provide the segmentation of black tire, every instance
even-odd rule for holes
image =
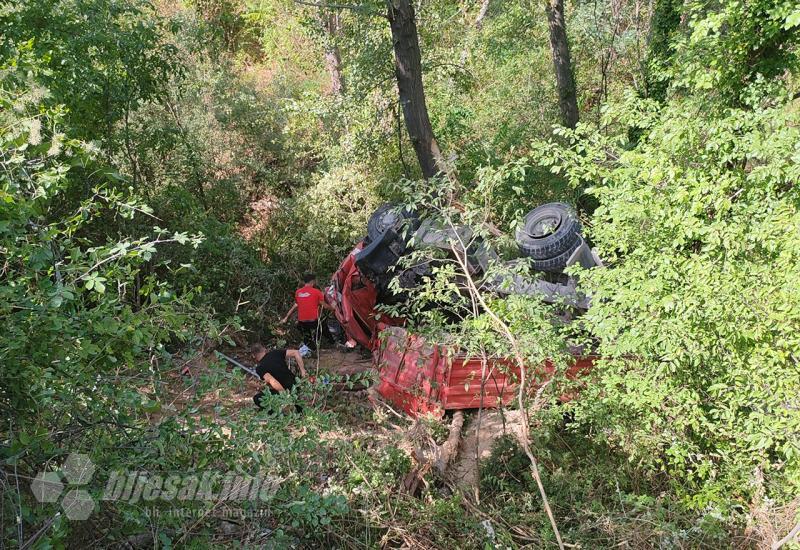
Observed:
[[[580,243],[581,224],[574,209],[563,203],[549,203],[535,208],[525,216],[522,227],[516,233],[516,240],[522,254],[534,260],[547,260],[559,258],[568,250],[570,254]]]
[[[406,246],[402,239],[392,230],[386,230],[366,245],[354,255],[356,265],[361,273],[377,284],[380,277],[385,274],[394,266],[405,251]]]
[[[384,203],[370,216],[367,226],[367,234],[370,241],[377,240],[378,237],[390,229],[396,232],[400,233],[403,228],[404,220],[411,220],[411,227],[418,225],[418,217],[416,213],[408,209],[398,209],[398,206],[390,203]]]
[[[552,258],[544,259],[531,259],[531,264],[534,270],[552,273],[560,273],[566,268],[567,262],[570,257],[581,244],[581,240],[579,236],[568,248],[558,255]]]

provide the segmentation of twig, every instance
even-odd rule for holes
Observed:
[[[22,505],[21,500],[21,496],[19,486],[19,481],[18,470],[17,466],[18,462],[15,458],[14,463],[14,471],[15,481],[18,503],[18,517],[16,518],[17,522],[18,530],[18,543],[21,547],[24,541]]]
[[[33,545],[50,527],[54,523],[57,518],[61,516],[61,512],[59,511],[44,524],[24,545],[20,545],[20,550],[25,550]]]
[[[800,521],[794,527],[784,538],[772,545],[771,550],[778,550],[782,547],[790,542],[800,534]]]
[[[374,404],[382,405],[386,409],[397,417],[405,420],[406,418],[391,407],[391,406],[378,396],[378,391],[373,387],[367,388],[368,399]]]
[[[503,334],[510,344],[520,371],[520,384],[518,392],[518,400],[522,421],[522,432],[520,440],[524,451],[531,463],[531,469],[539,491],[546,512],[552,527],[560,550],[564,550],[565,546],[562,540],[543,485],[541,479],[538,466],[538,462],[530,449],[529,420],[528,412],[524,405],[524,398],[527,382],[525,362],[517,341],[507,324],[489,307],[476,285],[469,271],[466,261],[466,247],[458,238],[464,252],[463,257],[453,245],[452,249],[463,272],[470,290],[475,296],[482,308],[490,317],[492,321]],[[537,392],[537,402],[544,387]],[[457,236],[459,232],[453,231]]]
[[[191,532],[213,512],[217,510],[224,501],[218,500],[213,507],[209,508],[198,520],[187,529],[184,532],[179,540],[177,541],[176,546],[180,547],[182,543]]]
[[[84,279],[92,272],[107,262],[121,258],[129,252],[137,251],[142,249],[148,245],[155,245],[174,242],[177,242],[177,239],[156,239],[152,241],[146,241],[139,245],[129,250],[120,251],[97,262],[77,279]]]
[[[475,429],[475,436],[476,440],[475,447],[475,460],[476,468],[479,464],[480,458],[481,428],[483,415],[485,392],[486,374],[486,370],[488,362],[486,351],[482,345],[481,350],[481,375],[480,400]],[[476,503],[480,505],[480,485],[479,480],[475,484],[474,488]]]

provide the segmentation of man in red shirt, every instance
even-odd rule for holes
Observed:
[[[320,336],[319,307],[321,306],[333,311],[333,308],[325,302],[323,293],[315,287],[316,279],[314,273],[306,273],[304,276],[304,285],[295,291],[295,303],[281,322],[286,323],[291,315],[297,310],[298,326],[303,334],[303,338],[310,349],[315,350],[317,342]]]

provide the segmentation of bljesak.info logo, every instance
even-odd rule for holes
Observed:
[[[239,503],[262,503],[271,499],[278,489],[280,479],[274,476],[241,474],[233,472],[204,472],[200,475],[190,474],[179,474],[161,475],[137,471],[116,470],[110,473],[99,500],[122,502],[130,504],[163,502],[186,503],[190,501],[199,501]],[[64,515],[71,520],[86,520],[99,506],[88,490],[89,483],[95,478],[96,468],[88,456],[72,452],[58,470],[38,473],[31,483],[31,490],[39,503],[59,503]]]

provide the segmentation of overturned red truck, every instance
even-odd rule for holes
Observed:
[[[500,357],[484,361],[430,342],[404,329],[402,320],[389,317],[376,309],[377,304],[397,301],[398,294],[389,290],[389,280],[399,278],[401,288],[408,288],[430,272],[430,265],[418,264],[403,269],[399,259],[414,249],[453,250],[453,243],[467,243],[463,257],[471,275],[479,276],[488,272],[490,265],[503,260],[467,226],[442,227],[431,220],[420,221],[414,211],[385,204],[374,213],[368,223],[368,234],[348,255],[335,273],[325,293],[326,300],[335,310],[336,322],[329,326],[331,332],[355,341],[372,352],[374,364],[380,375],[379,393],[396,406],[414,416],[425,413],[442,414],[447,410],[497,407],[511,402],[516,396],[519,372],[511,361]],[[583,239],[577,214],[570,206],[560,203],[548,203],[529,212],[515,237],[523,257],[543,277],[531,278],[515,275],[483,282],[484,287],[500,295],[523,294],[537,297],[546,302],[565,304],[578,313],[589,308],[589,298],[578,291],[575,279],[562,273],[565,268],[576,263],[588,268],[603,265]],[[566,375],[575,376],[591,367],[595,356],[578,354]],[[539,384],[554,372],[553,365],[546,363],[530,369]]]

